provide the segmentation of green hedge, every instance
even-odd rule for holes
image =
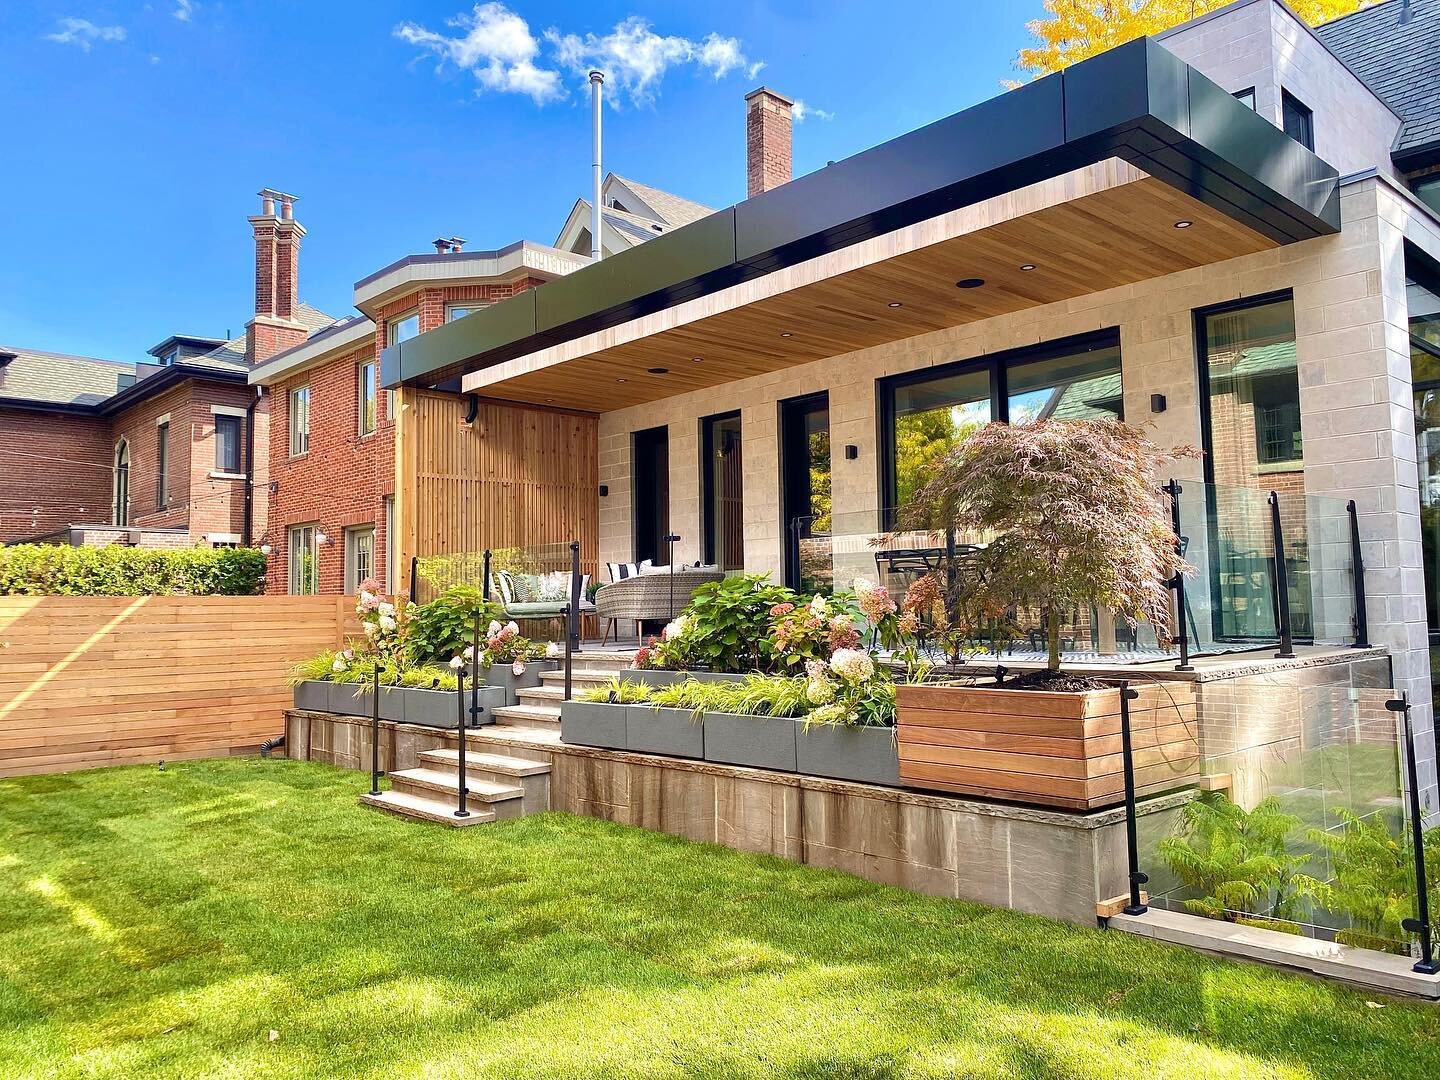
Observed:
[[[263,592],[266,566],[265,554],[256,549],[210,549],[201,547],[163,550],[119,546],[77,547],[58,545],[25,544],[0,547],[0,594],[99,596],[120,596],[185,594],[192,595],[251,595]]]

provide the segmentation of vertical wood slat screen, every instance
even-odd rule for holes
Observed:
[[[358,629],[351,598],[327,596],[176,597],[50,597],[0,596],[0,776],[53,772],[107,765],[223,755],[254,751],[262,741],[284,731],[282,714],[293,699],[287,680],[294,663],[335,646]]]
[[[481,402],[475,422],[465,425],[468,398],[415,393],[416,496],[416,553],[422,557],[513,547],[558,546],[579,539],[583,566],[592,573],[597,556],[598,506],[597,419],[592,416]]]

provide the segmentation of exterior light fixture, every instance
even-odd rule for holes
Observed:
[[[1036,268],[1036,264],[1031,263],[1028,263],[1020,265],[1019,269],[1024,272],[1034,271]]]
[[[616,382],[620,384],[625,384],[628,380],[624,378],[617,378]]]
[[[980,278],[965,278],[956,282],[956,287],[960,289],[973,289],[981,287],[985,284],[985,280]]]
[[[893,309],[901,308],[904,305],[900,302],[896,301],[890,301],[887,306]]]
[[[268,543],[262,543],[259,549],[263,555],[268,556],[272,550],[272,546]]]
[[[1183,219],[1174,223],[1174,228],[1179,229],[1187,229],[1193,225],[1192,221],[1187,219]]]
[[[655,375],[661,375],[669,373],[669,369],[666,367],[649,367],[646,372]]]
[[[703,357],[697,356],[692,357],[692,363],[703,363]]]
[[[328,534],[318,531],[315,534],[315,541],[322,546],[331,543],[331,538]]]
[[[786,332],[781,332],[779,336],[782,338],[789,338],[793,337],[793,332],[784,331]]]

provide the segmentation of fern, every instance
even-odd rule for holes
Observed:
[[[1333,880],[1321,887],[1321,899],[1327,908],[1352,920],[1352,926],[1336,935],[1342,943],[1391,951],[1405,951],[1401,943],[1408,939],[1401,923],[1416,911],[1414,845],[1408,830],[1403,828],[1398,839],[1380,817],[1361,818],[1341,808],[1342,828],[1332,831],[1312,830],[1309,836],[1331,856]],[[1425,834],[1424,845],[1430,888],[1430,904],[1433,912],[1440,901],[1440,829],[1431,829]]]

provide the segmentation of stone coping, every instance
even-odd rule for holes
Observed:
[[[1274,644],[1248,652],[1192,657],[1197,670],[1186,672],[1173,670],[1179,655],[1141,664],[1064,663],[1064,668],[1070,672],[1098,677],[1197,682],[1201,683],[1226,680],[1246,676],[1345,664],[1360,660],[1389,657],[1389,650],[1379,647],[1358,648],[1343,646],[1297,646],[1295,658],[1280,658],[1273,656]],[[1020,660],[1007,661],[1003,657],[993,661],[988,656],[984,663],[977,661],[966,674],[984,676],[994,671],[996,664],[1004,665],[1011,673],[1043,669],[1044,663]]]
[[[1152,908],[1142,915],[1132,917],[1122,913],[1109,917],[1107,926],[1124,932],[1186,946],[1232,958],[1248,959],[1275,966],[1297,970],[1389,993],[1408,995],[1434,1000],[1440,999],[1440,975],[1424,975],[1413,971],[1414,958],[1358,948],[1258,927],[1245,926],[1183,913]]]
[[[499,725],[467,731],[469,743],[620,761],[687,772],[731,777],[808,790],[814,790],[948,810],[980,816],[1041,823],[1081,830],[1095,830],[1125,822],[1124,805],[1083,814],[996,802],[791,773],[780,772],[711,762],[537,740],[526,730],[519,739]],[[1189,789],[1143,800],[1137,807],[1141,815],[1161,812],[1191,801],[1197,793]],[[456,731],[381,720],[381,728],[404,732],[421,732],[453,738]],[[290,709],[286,713],[322,719],[326,721],[369,726],[371,719]]]

